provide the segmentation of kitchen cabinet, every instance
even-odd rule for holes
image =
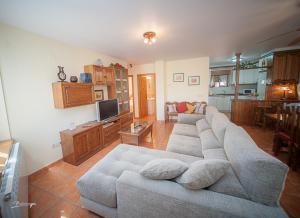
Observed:
[[[239,84],[252,84],[257,83],[258,79],[258,69],[248,69],[244,70],[240,70],[240,73]]]
[[[219,111],[223,111],[226,112],[231,110],[231,99],[233,99],[233,96],[219,95],[215,96],[209,96],[208,99],[208,105],[215,106]]]
[[[299,79],[300,69],[300,51],[290,51],[288,52],[279,52],[274,54],[273,59],[273,67],[272,74],[271,78],[273,83],[285,81],[291,81],[297,83],[298,83]]]

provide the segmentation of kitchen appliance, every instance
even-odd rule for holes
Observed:
[[[256,90],[257,89],[243,89],[243,92],[241,92],[245,95],[251,95],[255,94]]]

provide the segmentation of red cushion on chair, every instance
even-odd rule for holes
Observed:
[[[184,102],[182,102],[176,105],[178,106],[176,108],[178,113],[184,113],[187,109],[186,103]]]

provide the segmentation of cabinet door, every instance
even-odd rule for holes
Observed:
[[[105,68],[106,83],[108,84],[112,84],[114,81],[114,72],[113,68]]]
[[[89,150],[93,150],[97,149],[100,145],[102,145],[100,138],[100,133],[101,135],[99,128],[100,127],[96,127],[88,131],[88,146]]]
[[[273,64],[272,81],[275,82],[277,80],[285,80],[286,78],[286,67],[287,55],[285,54],[275,54],[274,57],[273,62],[274,60]]]
[[[286,80],[295,80],[295,82],[297,82],[299,81],[300,67],[300,54],[299,52],[297,53],[289,53],[287,56],[286,76]]]
[[[82,133],[75,136],[74,137],[74,152],[76,161],[88,154],[88,134],[86,133]]]
[[[93,93],[92,86],[84,84],[80,85],[80,84],[72,84],[68,85],[64,85],[63,88],[64,106],[66,107],[70,107],[82,105],[91,104],[93,103]]]
[[[239,84],[245,84],[246,78],[245,79],[246,76],[245,71],[241,70],[240,71],[239,80]]]
[[[94,66],[93,82],[95,84],[102,84],[106,83],[106,79],[105,72],[102,67],[98,66]]]

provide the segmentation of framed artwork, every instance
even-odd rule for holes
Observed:
[[[184,82],[184,73],[173,73],[173,82]]]
[[[94,91],[95,93],[95,100],[98,101],[104,100],[104,97],[103,90],[96,90]]]
[[[188,79],[188,85],[200,85],[200,76],[189,76]]]

